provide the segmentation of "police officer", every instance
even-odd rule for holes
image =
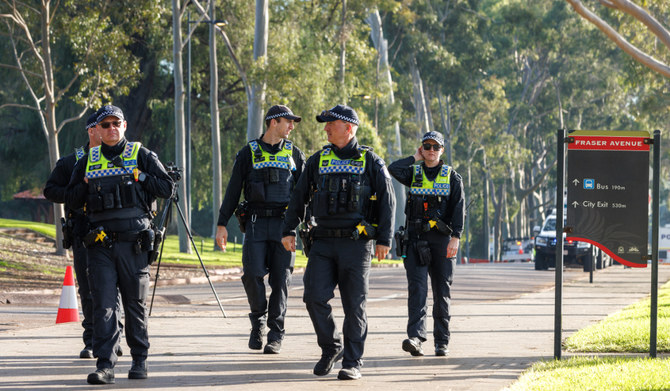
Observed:
[[[67,205],[73,209],[85,207],[92,229],[83,239],[88,250],[89,264],[88,270],[94,309],[94,333],[93,350],[98,357],[95,372],[88,375],[87,381],[91,384],[105,384],[114,383],[114,367],[117,361],[116,347],[121,340],[116,310],[120,304],[117,298],[117,286],[120,291],[125,314],[126,339],[132,355],[132,365],[127,377],[131,379],[143,379],[147,377],[146,359],[149,346],[147,327],[148,312],[146,302],[150,279],[149,274],[148,251],[153,248],[154,232],[151,228],[152,206],[156,197],[169,198],[173,192],[173,182],[156,155],[138,142],[128,142],[124,136],[127,125],[121,109],[111,105],[102,107],[98,113],[97,119],[101,145],[90,149],[87,159],[81,159],[75,167],[67,191]]]
[[[287,250],[295,251],[295,227],[305,219],[305,206],[309,204],[316,224],[310,234],[313,240],[304,277],[304,300],[314,327],[322,354],[313,371],[316,376],[328,375],[337,360],[343,359],[342,369],[338,374],[338,380],[359,380],[367,328],[366,303],[368,290],[371,259],[374,254],[379,260],[385,258],[390,248],[394,220],[395,200],[391,178],[382,159],[369,148],[359,144],[355,136],[359,125],[359,119],[355,110],[345,105],[338,105],[316,116],[317,122],[325,122],[324,130],[330,143],[309,158],[291,199],[284,222],[283,244]],[[338,331],[329,301],[334,297],[335,285],[339,285],[344,313],[343,339]],[[378,240],[373,251],[373,239]]]
[[[226,226],[235,209],[240,219],[241,228],[245,233],[242,258],[243,268],[242,280],[250,308],[249,316],[252,327],[248,343],[249,349],[260,350],[263,346],[263,338],[266,323],[269,329],[264,354],[279,354],[285,333],[284,323],[287,307],[288,289],[295,259],[294,254],[285,250],[281,243],[281,223],[294,186],[303,170],[305,158],[303,154],[288,138],[296,123],[302,120],[285,105],[275,105],[270,108],[265,116],[266,130],[261,137],[248,143],[237,153],[232,173],[220,211],[217,227],[216,242],[225,251],[228,235]],[[267,302],[264,276],[268,275],[272,291]],[[245,202],[237,206],[243,191]]]
[[[427,308],[427,276],[430,275],[434,303],[432,314],[434,323],[433,332],[436,356],[444,356],[448,354],[451,288],[457,252],[464,221],[464,195],[462,177],[440,159],[444,146],[444,139],[440,133],[432,131],[424,134],[422,138],[422,146],[418,148],[414,155],[394,162],[389,167],[390,174],[402,184],[410,188],[405,209],[407,217],[403,241],[406,246],[406,256],[403,261],[408,282],[408,315],[407,334],[409,338],[403,341],[402,349],[414,356],[423,356],[422,342],[427,340],[426,326]]]
[[[82,240],[83,236],[88,233],[88,221],[82,209],[73,210],[66,207],[66,222],[63,227],[64,241],[64,248],[72,247],[74,269],[76,275],[83,316],[82,326],[84,330],[83,334],[84,348],[80,353],[79,358],[93,358],[93,307],[87,275],[87,265],[88,261],[86,249],[83,245]],[[97,113],[93,113],[87,118],[86,125],[89,141],[86,145],[76,148],[74,152],[58,160],[47,181],[43,192],[46,199],[55,203],[65,203],[66,188],[69,182],[76,162],[88,154],[89,147],[95,147],[101,143],[96,126]]]

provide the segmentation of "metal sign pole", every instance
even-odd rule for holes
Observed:
[[[563,195],[565,172],[565,129],[560,129],[557,134],[557,169],[556,212],[556,241],[555,268],[555,307],[554,330],[554,358],[560,360],[562,351],[561,341],[562,337],[562,298],[563,266],[564,262],[563,255],[563,236],[564,220]]]
[[[652,203],[652,254],[651,258],[652,264],[651,289],[650,338],[650,357],[655,358],[657,354],[657,318],[658,296],[658,267],[659,225],[660,169],[660,142],[661,144],[660,130],[655,130],[653,138],[653,168]]]

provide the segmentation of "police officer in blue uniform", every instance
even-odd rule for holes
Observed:
[[[66,207],[65,213],[67,218],[63,227],[64,241],[64,248],[72,248],[74,268],[75,271],[83,316],[82,326],[84,330],[83,334],[84,348],[80,353],[79,358],[93,358],[93,307],[87,275],[87,251],[82,242],[82,238],[88,233],[88,220],[82,208],[75,210]],[[89,147],[96,147],[100,142],[96,127],[97,113],[93,113],[87,118],[86,125],[89,141],[86,145],[76,148],[74,152],[58,160],[47,181],[43,192],[46,199],[55,203],[65,203],[66,189],[69,182],[76,162],[88,154]]]
[[[226,225],[235,211],[240,221],[240,228],[245,232],[242,257],[243,269],[242,280],[250,308],[251,331],[248,345],[250,349],[259,350],[263,347],[263,338],[267,324],[268,331],[264,354],[279,354],[285,333],[284,327],[290,281],[296,255],[285,250],[281,242],[281,223],[294,186],[303,170],[305,158],[303,154],[288,138],[296,123],[302,120],[285,105],[275,105],[270,108],[265,116],[266,130],[261,137],[248,143],[237,154],[218,218],[216,240],[218,245],[225,250],[228,236]],[[264,276],[268,275],[271,294],[267,301]],[[246,201],[238,205],[242,192]]]
[[[423,356],[422,342],[427,340],[426,324],[427,310],[428,275],[430,275],[433,298],[433,333],[436,356],[444,356],[448,354],[451,288],[461,232],[463,228],[464,216],[464,194],[461,176],[439,158],[444,147],[444,139],[440,133],[432,131],[423,135],[422,144],[414,155],[394,162],[389,167],[390,174],[402,184],[410,188],[405,209],[407,220],[403,231],[396,234],[404,244],[397,246],[405,249],[404,265],[408,282],[408,312],[407,337],[402,344],[402,349],[414,356]]]
[[[91,384],[105,384],[114,383],[114,367],[118,358],[115,350],[120,341],[117,310],[120,304],[117,297],[117,288],[120,292],[125,315],[126,338],[132,357],[132,365],[127,377],[131,379],[147,379],[146,361],[149,345],[147,328],[148,314],[146,302],[150,280],[149,271],[149,251],[153,249],[155,236],[151,223],[153,215],[152,206],[155,202],[155,197],[168,198],[173,194],[173,182],[156,155],[137,142],[128,142],[124,136],[127,125],[121,108],[105,105],[99,110],[97,119],[101,145],[90,149],[87,157],[76,164],[67,190],[66,203],[72,209],[85,207],[92,229],[84,238],[89,260],[88,271],[94,310],[94,332],[93,351],[97,356],[96,371],[88,375],[87,381]]]
[[[317,121],[324,122],[329,144],[309,158],[291,199],[284,222],[283,243],[287,250],[295,251],[295,228],[306,219],[305,207],[309,204],[310,213],[317,225],[308,234],[312,241],[308,255],[309,259],[303,279],[305,288],[303,298],[313,324],[322,354],[313,371],[318,377],[329,374],[337,360],[344,359],[337,379],[352,380],[361,378],[362,359],[367,332],[366,304],[372,255],[380,260],[386,257],[390,248],[393,229],[395,202],[391,178],[382,159],[369,148],[359,144],[355,136],[359,125],[358,115],[350,106],[338,105],[316,116]],[[334,296],[334,288],[339,285],[344,313],[343,339],[337,328],[329,302]]]

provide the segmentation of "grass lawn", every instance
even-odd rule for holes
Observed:
[[[54,225],[35,222],[6,219],[0,219],[0,228],[23,228],[30,229],[37,232],[48,236],[55,239],[56,233],[56,229]]]
[[[580,356],[562,360],[543,361],[535,364],[518,379],[509,389],[516,390],[670,390],[670,359],[666,358],[614,357]],[[650,340],[650,298],[646,298],[615,313],[610,315],[602,321],[578,331],[564,342],[564,350],[572,352],[648,353]],[[659,288],[658,307],[657,352],[670,352],[670,282]]]
[[[227,248],[227,252],[214,251],[214,239],[205,237],[195,237],[193,238],[204,264],[209,268],[241,267],[242,249],[242,245],[229,242]],[[177,235],[168,235],[164,245],[161,262],[170,263],[192,264],[199,265],[199,261],[194,250],[192,254],[180,253],[178,239]],[[53,238],[55,238],[55,226],[50,224],[6,219],[0,219],[0,228],[28,228]],[[307,258],[303,255],[301,251],[296,251],[295,267],[305,267],[307,263]],[[398,260],[384,260],[382,264],[398,264],[402,262]],[[372,263],[377,264],[376,258]]]
[[[670,359],[633,358],[611,357],[573,357],[568,359],[542,362],[535,364],[527,371],[508,389],[514,391],[545,391],[610,390],[670,390]]]

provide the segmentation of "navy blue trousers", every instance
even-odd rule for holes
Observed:
[[[419,265],[415,242],[411,240],[404,263],[408,284],[408,312],[407,335],[411,337],[417,337],[422,341],[426,341],[427,334],[426,327],[427,312],[428,276],[430,277],[433,299],[432,315],[434,324],[433,335],[435,344],[448,344],[450,339],[449,323],[451,318],[450,313],[451,290],[456,258],[446,258],[447,248],[450,238],[434,231],[430,231],[420,236],[420,240],[428,241],[431,252],[431,260],[429,264],[423,266]]]
[[[125,336],[133,359],[143,360],[147,357],[149,345],[147,326],[148,320],[148,310],[146,304],[150,280],[147,252],[135,253],[133,242],[115,242],[112,248],[108,249],[100,246],[93,246],[88,249],[89,261],[88,267],[94,310],[94,335],[93,346],[94,354],[98,357],[97,368],[113,368],[118,359],[116,353],[120,340],[122,330],[119,326],[119,304],[118,295],[120,291],[122,304],[125,314]]]
[[[262,328],[266,323],[269,329],[267,338],[269,342],[283,339],[285,334],[284,324],[287,309],[288,291],[295,260],[295,253],[286,251],[281,242],[282,222],[282,217],[258,217],[255,222],[248,221],[246,225],[246,231],[244,239],[242,260],[243,266],[243,273],[242,280],[250,308],[249,318],[253,329]],[[269,274],[268,283],[271,289],[269,300],[267,299],[264,277]]]
[[[331,353],[344,348],[342,367],[362,367],[362,359],[368,328],[366,310],[371,260],[374,254],[371,240],[356,240],[340,238],[323,238],[314,240],[303,279],[305,289],[303,298],[315,330],[318,343],[324,353]],[[343,330],[344,342],[335,323],[331,306],[329,302],[334,296],[334,290],[337,285],[339,288],[344,314]]]

